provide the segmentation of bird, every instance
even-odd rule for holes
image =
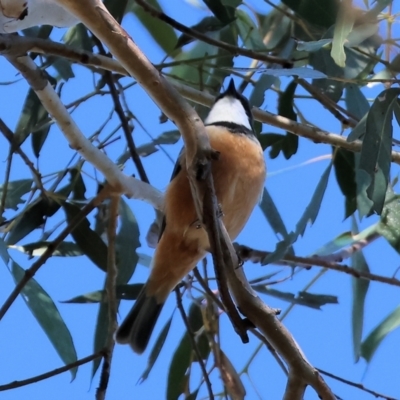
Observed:
[[[150,275],[133,306],[117,330],[115,339],[118,343],[130,345],[134,352],[140,354],[145,351],[160,313],[170,293],[207,253],[210,248],[207,232],[199,223],[192,196],[185,159],[184,147],[179,156],[165,194],[164,220],[152,263]],[[260,200],[266,177],[266,168],[263,151],[253,128],[253,118],[249,101],[236,88],[232,78],[227,89],[217,96],[204,122],[205,128],[212,148],[220,154],[218,160],[213,160],[211,168],[217,200],[223,222],[231,240],[235,239],[244,227],[256,205]]]

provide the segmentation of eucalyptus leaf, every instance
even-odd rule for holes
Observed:
[[[361,348],[360,355],[369,363],[372,359],[373,355],[387,335],[400,326],[400,307],[397,307],[380,323],[375,328],[362,343]]]
[[[382,212],[383,207],[390,174],[393,127],[392,126],[393,108],[398,96],[400,95],[400,89],[396,88],[390,88],[380,93],[374,102],[367,116],[366,131],[362,145],[359,164],[357,173],[361,171],[365,172],[370,178],[371,182],[366,190],[368,198],[373,202],[372,210],[379,214]]]
[[[334,29],[333,38],[332,44],[331,55],[336,64],[341,67],[345,67],[346,63],[346,55],[344,49],[344,45],[347,38],[349,34],[352,30],[354,25],[355,20],[355,16],[351,6],[352,3],[351,0],[343,0],[341,3],[338,15]]]
[[[172,317],[170,317],[166,324],[165,324],[156,341],[150,354],[148,359],[146,368],[139,379],[140,384],[147,379],[163,347],[171,326],[172,321]]]
[[[65,365],[67,365],[77,361],[77,356],[72,337],[66,325],[53,301],[48,294],[37,282],[34,278],[31,278],[24,287],[21,292],[22,297],[32,313],[42,328]],[[24,278],[25,272],[17,263],[13,262],[11,272],[16,283],[18,283]],[[77,372],[76,367],[69,370],[74,380]]]
[[[365,300],[368,290],[370,284],[369,280],[359,279],[352,276],[352,326],[353,350],[355,362],[359,360],[360,355],[364,321]],[[351,257],[351,263],[353,268],[358,271],[368,273],[370,272],[368,265],[361,250],[360,250],[353,253]],[[354,216],[352,219],[353,230],[354,233],[358,233],[358,228]]]
[[[107,261],[108,257],[107,255],[108,251],[107,246],[97,233],[90,228],[90,224],[87,218],[84,218],[75,228],[71,233],[71,235],[80,249],[93,263],[103,271],[107,271]],[[80,213],[80,208],[70,203],[66,202],[63,206],[68,222],[70,222]]]
[[[6,193],[5,204],[1,206],[6,209],[10,209],[17,210],[19,205],[26,202],[20,198],[30,191],[32,186],[33,181],[30,179],[23,179],[20,180],[8,182],[6,189]],[[5,184],[0,185],[0,205],[4,194]]]

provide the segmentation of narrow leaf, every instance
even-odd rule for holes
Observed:
[[[353,346],[353,350],[355,362],[358,362],[360,355],[360,351],[363,331],[364,317],[364,308],[365,300],[369,286],[370,281],[352,277],[352,326]],[[370,272],[369,267],[361,250],[360,250],[352,254],[351,261],[352,267],[358,271],[363,272]],[[353,230],[352,228],[353,233],[358,233],[358,228],[354,216],[352,219]]]
[[[141,383],[147,379],[164,345],[166,339],[168,335],[172,321],[172,315],[171,317],[164,326],[157,339],[148,359],[146,368],[139,379],[140,383]]]
[[[335,26],[334,30],[332,46],[331,55],[337,65],[341,67],[345,67],[346,61],[346,55],[344,51],[344,45],[347,37],[352,30],[354,25],[355,20],[355,16],[351,6],[351,0],[343,0],[341,4]]]
[[[368,336],[364,341],[361,346],[361,350],[360,354],[368,363],[371,361],[374,354],[377,349],[386,336],[395,329],[400,326],[400,307],[398,307],[384,319]]]
[[[381,215],[380,221],[378,225],[378,233],[382,235],[400,255],[400,203],[398,198],[389,185],[386,197],[385,206]]]
[[[18,210],[18,205],[26,202],[20,198],[30,191],[32,186],[33,181],[30,179],[24,179],[20,180],[8,182],[7,189],[7,195],[6,195],[4,208],[9,209]],[[0,204],[3,197],[4,185],[0,185]]]
[[[51,342],[60,357],[65,365],[75,362],[77,359],[77,355],[71,335],[56,306],[46,291],[39,285],[35,279],[31,278],[22,290],[21,294],[23,299],[42,328]],[[16,284],[23,279],[25,272],[17,263],[13,262],[11,271]],[[73,380],[77,372],[77,367],[70,370]]]
[[[391,161],[391,154],[393,129],[392,125],[393,109],[395,103],[400,93],[400,89],[396,88],[390,88],[380,93],[374,102],[368,114],[367,118],[366,131],[362,146],[358,170],[366,172],[372,181],[367,189],[368,198],[373,202],[372,208],[376,213],[381,214],[383,208],[386,191],[389,180]]]
[[[269,224],[277,235],[279,235],[283,238],[287,237],[288,233],[284,223],[278,210],[272,198],[266,188],[264,188],[262,198],[260,203],[260,207]]]
[[[96,232],[95,232],[90,228],[90,224],[87,218],[84,218],[80,224],[70,233],[76,243],[84,254],[98,267],[104,271],[107,271],[107,255],[108,251],[107,246]],[[69,222],[80,212],[80,208],[70,203],[65,202],[63,206],[68,222]]]

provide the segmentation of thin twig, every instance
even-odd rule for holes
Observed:
[[[290,255],[285,255],[282,260],[294,263],[305,267],[316,266],[322,267],[327,269],[345,273],[351,275],[356,278],[379,282],[400,287],[400,280],[394,278],[390,278],[375,274],[357,270],[346,265],[323,260],[318,257],[302,257]],[[236,247],[240,257],[244,261],[250,260],[254,262],[260,262],[273,252],[254,250],[246,246],[239,245]]]
[[[212,175],[211,173],[207,176],[205,195],[203,201],[203,216],[204,222],[209,238],[211,252],[214,264],[215,276],[217,281],[219,292],[227,314],[236,332],[240,337],[243,343],[248,343],[249,340],[247,330],[249,327],[246,320],[242,319],[230,294],[228,287],[228,280],[226,270],[228,268],[234,269],[233,261],[230,255],[223,246],[227,246],[221,233],[221,222],[218,217],[216,212],[217,208]]]
[[[377,398],[382,398],[386,400],[398,400],[398,399],[385,395],[379,393],[375,391],[365,388],[363,384],[359,383],[356,383],[340,377],[338,376],[323,370],[319,368],[316,368],[319,372],[331,378],[346,384],[353,387],[357,388],[370,394],[376,397]]]
[[[114,338],[114,334],[117,329],[117,319],[116,317],[118,309],[116,295],[117,270],[116,263],[116,249],[115,249],[118,212],[120,197],[117,195],[111,196],[109,210],[109,214],[107,230],[108,253],[106,287],[108,311],[108,335],[106,343],[106,348],[104,352],[103,362],[99,385],[96,391],[96,400],[104,400],[105,398],[110,376],[111,365],[115,343]]]
[[[124,133],[132,159],[136,167],[140,177],[143,182],[150,183],[145,170],[142,163],[132,136],[132,130],[129,125],[128,119],[125,114],[121,104],[118,91],[115,85],[114,78],[113,74],[109,71],[105,71],[103,75],[108,86],[110,91],[111,96],[113,100],[115,110],[121,122],[122,129]],[[96,36],[92,35],[101,55],[107,56],[104,47],[101,42]]]
[[[42,183],[42,179],[41,175],[29,158],[23,151],[20,147],[15,147],[14,150],[22,159],[31,171],[34,178],[35,183],[43,195],[46,196],[46,192],[44,188]],[[0,131],[6,138],[9,142],[12,147],[14,144],[14,134],[0,117]]]
[[[4,385],[0,385],[0,391],[4,391],[17,388],[35,383],[52,377],[68,371],[72,369],[80,366],[90,362],[98,358],[103,356],[103,351],[99,351],[99,352],[86,357],[64,366],[34,377],[19,381],[15,381]]]
[[[212,385],[199,349],[195,339],[195,335],[192,330],[188,319],[182,304],[182,298],[181,293],[178,286],[174,291],[175,291],[177,303],[177,306],[180,312],[181,316],[186,328],[192,347],[192,348],[196,355],[199,363],[200,368],[202,371],[203,377],[206,384],[210,400],[214,400],[214,397],[212,389]]]
[[[284,117],[275,115],[266,111],[253,107],[252,111],[255,120],[281,129],[311,140],[315,143],[322,143],[345,149],[350,151],[357,152],[361,151],[361,141],[357,140],[352,142],[348,142],[346,137],[309,125],[302,124]],[[0,46],[5,47],[9,51],[18,54],[25,48],[32,49],[35,45],[40,47],[36,49],[41,53],[53,54],[65,57],[75,62],[80,62],[83,52],[73,48],[67,48],[63,45],[46,40],[35,39],[23,37],[2,35],[0,38]],[[200,91],[176,81],[169,81],[181,95],[187,99],[199,104],[209,107],[214,103],[215,97],[206,92]],[[94,65],[100,68],[120,73],[125,76],[129,74],[118,61],[110,58],[88,52],[84,52],[84,65]],[[400,165],[400,152],[392,151],[392,162]],[[380,79],[366,80],[361,83],[376,82],[395,82],[395,80]],[[335,78],[336,80],[350,82],[356,82],[353,80],[344,80],[339,78]],[[27,38],[29,46],[24,42]],[[53,50],[56,46],[57,51]]]
[[[0,320],[2,319],[10,307],[26,285],[39,269],[52,255],[57,248],[62,242],[79,224],[94,208],[110,195],[110,186],[105,186],[88,204],[84,206],[80,212],[74,217],[60,234],[50,243],[45,251],[32,265],[29,269],[25,270],[25,274],[15,287],[0,309]]]
[[[277,57],[268,55],[258,52],[228,44],[228,43],[217,40],[188,27],[178,22],[164,13],[156,9],[143,0],[136,0],[136,3],[152,16],[172,26],[172,27],[189,36],[209,44],[225,50],[235,55],[240,55],[261,61],[278,64],[283,66],[286,68],[291,68],[294,64],[289,60],[284,59]]]

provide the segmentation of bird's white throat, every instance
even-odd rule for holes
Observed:
[[[227,96],[220,99],[214,104],[205,120],[205,124],[212,124],[218,122],[229,122],[244,126],[252,131],[248,116],[240,100],[230,96]]]

